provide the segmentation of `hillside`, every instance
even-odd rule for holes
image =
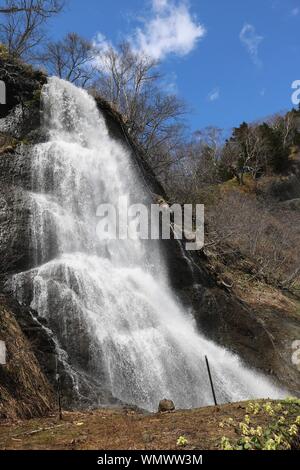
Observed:
[[[265,448],[271,450],[275,448],[286,449],[300,449],[296,421],[300,424],[300,401],[287,400],[282,402],[247,402],[190,410],[179,410],[171,413],[145,414],[127,408],[121,409],[104,409],[88,412],[65,412],[63,421],[59,421],[55,416],[15,424],[3,423],[0,427],[0,449],[13,450],[126,450],[217,450],[248,446],[259,449]]]

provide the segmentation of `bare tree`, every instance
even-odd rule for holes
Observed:
[[[255,180],[260,172],[268,167],[268,159],[269,147],[263,133],[264,125],[248,124],[244,123],[238,128],[234,128],[233,135],[230,140],[226,142],[223,152],[222,161],[230,167],[232,172],[237,178],[240,184],[244,185],[244,174],[246,173],[251,174],[254,180]]]
[[[48,17],[61,11],[64,3],[60,0],[36,0],[33,2],[26,2],[18,0],[13,0],[9,1],[5,1],[4,4],[0,5],[0,14],[11,14],[23,12],[33,11],[40,14],[42,16]]]
[[[61,41],[49,43],[46,47],[41,57],[42,61],[46,66],[50,74],[58,76],[60,78],[64,79],[82,87],[86,87],[92,79],[94,74],[94,69],[92,64],[93,58],[93,48],[91,43],[85,39],[81,37],[76,33],[70,33]]]
[[[170,169],[166,185],[168,192],[172,197],[172,199],[187,203],[198,203],[203,200],[203,196],[212,186],[217,184],[222,181],[219,174],[219,168],[223,147],[223,131],[216,127],[210,126],[202,130],[196,131],[193,135],[191,140],[182,139],[177,151],[178,156]]]
[[[139,55],[133,52],[129,44],[125,42],[119,45],[118,50],[111,46],[103,50],[99,50],[98,61],[98,70],[99,74],[97,84],[98,88],[107,99],[121,111],[124,118],[133,123],[134,119],[138,112],[142,94],[145,96],[145,86],[149,87],[152,83],[157,81],[160,77],[157,68],[157,62],[144,56]]]
[[[218,183],[218,168],[222,154],[223,144],[223,130],[213,126],[209,126],[202,130],[196,131],[194,134],[195,164],[196,166],[195,171],[199,180],[207,184]]]
[[[158,175],[163,174],[172,163],[182,130],[180,119],[185,111],[185,105],[175,96],[171,96],[161,91],[162,78],[158,70],[158,65],[157,61],[133,51],[128,43],[122,43],[117,49],[110,47],[98,51],[97,66],[97,79],[94,85],[95,89],[105,98],[123,115],[132,136],[136,138],[142,145],[152,166]]]
[[[44,28],[46,23],[50,17],[60,12],[64,5],[64,0],[4,0],[0,6],[0,14],[4,14],[4,20],[0,27],[0,39],[7,48],[9,53],[15,57],[32,58],[34,49],[40,45],[45,36],[45,32]]]
[[[282,210],[269,204],[257,200],[238,191],[226,193],[219,199],[217,204],[207,208],[208,232],[207,236],[210,243],[216,240],[226,240],[233,252],[241,253],[255,262],[261,275],[286,285],[299,280],[299,273],[300,259],[297,241],[299,237],[299,229],[300,215],[295,211],[286,209]]]
[[[279,133],[282,139],[283,147],[291,147],[294,141],[295,135],[298,131],[298,122],[297,120],[298,114],[292,111],[283,115],[281,114],[277,114],[270,118],[269,125]]]

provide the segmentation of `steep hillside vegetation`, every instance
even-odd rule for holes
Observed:
[[[19,307],[14,301],[9,299],[3,295],[0,295],[0,340],[6,342],[7,354],[7,365],[0,365],[0,419],[22,419],[42,416],[46,414],[51,410],[53,403],[53,392],[44,374],[41,369],[33,351],[33,347],[23,333],[15,317],[16,311]]]

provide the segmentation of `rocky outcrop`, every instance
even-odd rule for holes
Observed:
[[[20,106],[23,112],[34,107],[38,110],[39,104],[39,96],[41,88],[47,79],[44,73],[33,69],[32,67],[16,60],[11,59],[5,55],[0,55],[0,79],[5,83],[6,89],[6,104],[0,106],[0,118],[2,119],[8,116],[10,112]],[[31,116],[27,119],[23,121],[23,126],[19,128],[19,132],[22,130],[25,135],[31,130],[36,129],[39,123],[39,113],[31,113]]]

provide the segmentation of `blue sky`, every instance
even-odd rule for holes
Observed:
[[[291,98],[291,83],[300,78],[300,0],[105,0],[69,0],[69,4],[64,14],[53,21],[51,33],[54,38],[58,38],[71,31],[75,31],[89,39],[95,38],[99,33],[103,41],[115,44],[124,38],[129,39],[136,48],[142,48],[154,57],[161,59],[161,67],[166,75],[165,88],[175,92],[186,101],[192,112],[186,118],[193,130],[213,125],[228,129],[244,121],[253,121],[292,107]]]

